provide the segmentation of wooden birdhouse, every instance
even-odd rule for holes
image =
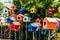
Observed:
[[[48,17],[44,18],[43,23],[43,28],[51,30],[56,30],[58,25],[58,23],[56,19],[57,18],[46,18]]]
[[[41,30],[41,34],[43,35],[47,35],[47,30],[43,28]]]
[[[58,8],[58,12],[60,12],[60,5]]]
[[[15,18],[13,17],[8,17],[6,20],[7,23],[11,23],[15,21]]]
[[[41,19],[39,18],[38,18],[34,21],[37,23],[41,23]]]
[[[3,14],[7,14],[8,16],[8,9],[6,8],[4,9],[3,10]]]
[[[57,11],[57,9],[55,8],[49,8],[48,10],[48,14],[55,14]]]
[[[19,31],[20,29],[21,24],[18,22],[12,22],[14,23],[10,23],[10,29],[14,31]]]
[[[30,13],[37,13],[37,10],[35,8],[31,8],[30,11]]]
[[[38,24],[34,23],[30,24],[28,26],[28,31],[32,32],[37,31],[38,31]]]
[[[24,22],[30,22],[31,20],[31,18],[27,16],[24,16],[23,21]]]
[[[16,18],[18,21],[23,21],[23,15],[22,14],[18,14]]]
[[[55,19],[58,21],[58,29],[60,29],[60,19],[58,18]]]
[[[60,33],[56,33],[58,38],[60,38]]]
[[[17,9],[15,5],[12,5],[11,9],[12,7],[12,10],[16,10]]]
[[[13,10],[9,10],[9,16],[14,17],[12,16],[16,16],[15,15]]]
[[[20,8],[19,14],[24,14],[25,13],[25,9],[24,8]]]

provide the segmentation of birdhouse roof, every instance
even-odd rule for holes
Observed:
[[[23,17],[25,18],[29,18],[31,17],[25,16]]]
[[[57,18],[47,18],[47,17],[45,18],[49,21],[47,22],[57,22],[57,19],[56,21]]]
[[[13,24],[18,25],[22,25],[18,22],[13,22]]]
[[[24,16],[22,14],[18,14],[17,16]]]
[[[30,24],[34,27],[38,27],[38,24],[34,23]]]

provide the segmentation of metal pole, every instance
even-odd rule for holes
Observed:
[[[49,30],[48,40],[50,40],[50,32]]]
[[[39,31],[39,40],[40,40],[40,29]]]
[[[26,39],[24,40],[27,40],[27,22],[26,25]]]
[[[16,40],[16,31],[14,32],[15,38],[15,40]]]
[[[34,40],[34,31],[33,33],[33,40]]]

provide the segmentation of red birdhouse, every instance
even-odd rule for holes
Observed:
[[[11,8],[13,9],[11,10],[16,10],[17,9],[15,5],[14,4]]]
[[[10,29],[14,31],[19,31],[20,29],[20,25],[22,25],[18,22],[14,22],[10,24]]]
[[[34,21],[37,23],[41,23],[41,19],[39,18],[38,18]]]
[[[16,19],[19,21],[22,21],[23,19],[23,15],[22,14],[18,14]]]
[[[57,9],[55,8],[49,8],[48,10],[48,14],[55,14],[57,11]]]
[[[56,30],[58,26],[58,20],[57,22],[56,18],[44,18],[43,23],[43,28],[51,30]]]

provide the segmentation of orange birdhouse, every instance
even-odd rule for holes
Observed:
[[[15,5],[14,4],[11,8],[13,9],[11,10],[16,10],[17,9]]]
[[[14,11],[13,10],[9,10],[9,16],[13,17],[14,15]]]
[[[10,23],[10,29],[14,31],[19,31],[20,29],[20,25],[22,25],[18,22],[12,22],[14,23]]]
[[[16,19],[19,21],[22,21],[23,19],[23,15],[22,14],[18,14]]]
[[[58,25],[58,23],[56,19],[57,18],[46,18],[48,17],[44,18],[43,23],[43,28],[51,30],[56,30]]]

